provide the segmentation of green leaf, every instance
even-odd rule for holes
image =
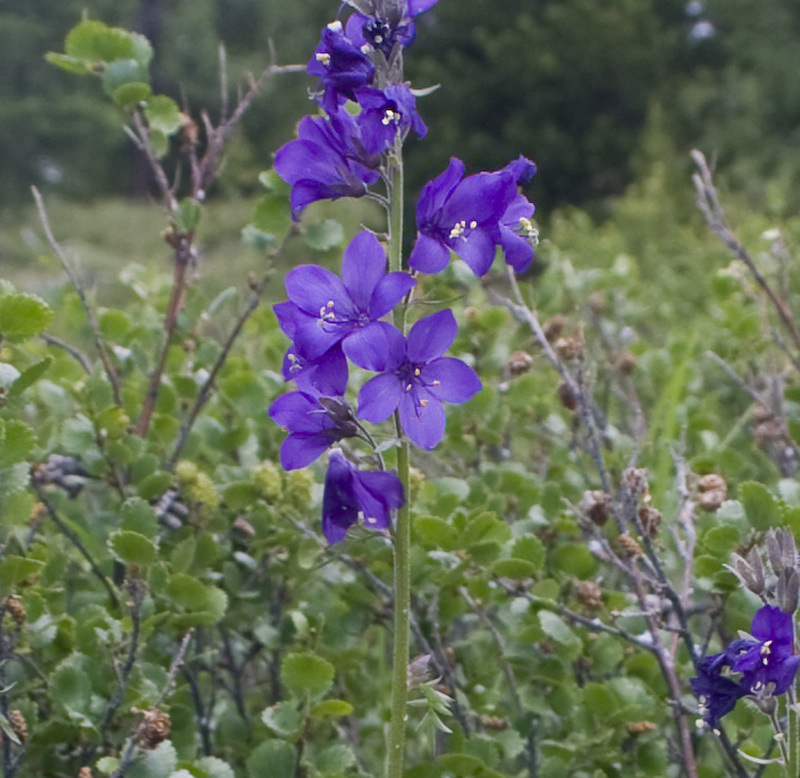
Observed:
[[[516,579],[530,578],[536,573],[537,569],[536,565],[526,559],[510,558],[497,560],[493,563],[490,569],[492,574],[501,577]]]
[[[118,758],[105,756],[97,760],[96,767],[99,771],[108,775],[114,772],[119,766],[120,762]]]
[[[347,701],[335,699],[329,699],[318,703],[312,710],[312,715],[318,718],[339,718],[353,714],[353,706]]]
[[[583,697],[583,703],[587,710],[588,710],[596,716],[607,721],[610,716],[619,708],[619,700],[608,688],[604,683],[590,682],[582,689]]]
[[[708,552],[718,558],[727,562],[730,554],[741,539],[741,534],[736,528],[724,525],[711,528],[702,535],[701,544]]]
[[[256,203],[252,226],[263,234],[270,235],[280,239],[288,232],[292,224],[290,203],[288,197],[282,194],[270,193],[259,198]]]
[[[28,425],[16,420],[10,420],[4,423],[0,420],[0,469],[5,469],[25,461],[30,455],[36,443],[36,436],[34,432]]]
[[[581,653],[582,647],[582,642],[579,636],[575,634],[562,618],[556,614],[549,611],[539,611],[539,619],[541,627],[545,634],[561,646],[568,654],[569,658],[574,659]]]
[[[157,560],[157,546],[151,539],[137,532],[121,530],[112,533],[109,537],[109,548],[116,558],[125,563],[141,566],[148,566]]]
[[[335,673],[334,665],[322,658],[309,652],[288,654],[284,659],[281,666],[281,680],[284,686],[298,696],[308,693],[314,695],[320,695],[326,692],[332,685]]]
[[[207,778],[235,778],[235,774],[232,768],[225,762],[213,756],[207,756],[197,761],[197,767],[204,771]]]
[[[103,71],[103,85],[108,94],[112,95],[123,86],[134,84],[144,85],[149,91],[149,75],[146,67],[140,64],[134,59],[119,59],[109,64]]]
[[[351,768],[355,766],[357,762],[356,757],[353,751],[349,746],[339,743],[330,746],[322,750],[319,754],[316,760],[316,767],[323,776],[342,776]]]
[[[121,518],[121,529],[143,534],[147,538],[155,539],[158,533],[158,521],[154,509],[144,500],[138,497],[128,499],[122,506],[120,518]]]
[[[111,92],[111,96],[115,103],[121,107],[126,108],[131,108],[147,101],[152,93],[150,85],[143,82],[131,82],[122,85],[116,88]]]
[[[35,295],[25,294],[11,294],[0,298],[0,333],[7,339],[11,341],[18,341],[33,337],[43,332],[51,325],[54,315],[52,310],[42,299]]]
[[[162,132],[155,129],[151,129],[148,136],[151,147],[155,156],[159,158],[165,155],[169,149],[169,138]]]
[[[177,131],[181,125],[181,112],[176,102],[167,96],[161,95],[157,95],[148,100],[145,110],[145,114],[149,127],[153,130],[161,133],[167,137]]]
[[[459,541],[465,546],[480,543],[489,543],[501,545],[511,539],[511,529],[506,523],[499,519],[495,513],[490,511],[484,511],[470,521],[461,536]]]
[[[257,503],[261,495],[259,490],[253,483],[241,481],[230,484],[224,489],[223,496],[224,503],[229,507],[235,510],[241,510]]]
[[[178,208],[174,216],[174,225],[176,230],[181,233],[188,233],[194,230],[199,222],[202,212],[202,206],[195,198],[187,197],[180,201]],[[180,123],[180,116],[177,121]]]
[[[283,739],[292,740],[299,734],[303,726],[303,717],[294,702],[285,701],[264,709],[262,716],[262,721],[274,734]]]
[[[268,191],[278,193],[282,195],[288,200],[291,189],[290,185],[283,181],[274,169],[274,168],[260,172],[258,179],[259,183]]]
[[[0,729],[10,741],[17,745],[21,745],[21,742],[11,726],[11,725],[7,718],[0,712]]]
[[[85,75],[92,72],[86,61],[82,58],[78,58],[54,52],[48,52],[44,55],[46,61],[66,71],[80,75]]]
[[[587,579],[593,576],[597,568],[597,561],[585,544],[576,543],[565,543],[552,550],[550,558],[554,567],[569,575],[582,579]]]
[[[82,713],[88,713],[91,697],[91,683],[89,678],[83,670],[71,664],[62,663],[50,676],[48,685],[51,698],[70,710]]]
[[[534,564],[537,570],[543,568],[546,557],[546,550],[544,545],[540,539],[534,535],[525,535],[515,542],[512,549],[512,557],[527,560]]]
[[[328,219],[323,222],[309,225],[304,236],[304,242],[312,249],[316,251],[323,252],[329,251],[342,243],[344,239],[344,230],[341,224],[337,221]]]
[[[15,465],[5,470],[0,470],[0,499],[24,490],[28,487],[30,480],[30,468],[28,463],[24,462]]]
[[[206,586],[198,579],[183,573],[177,573],[170,576],[167,589],[168,594],[177,606],[191,610],[198,611],[206,607],[209,601]]]
[[[421,516],[415,518],[413,524],[414,530],[424,544],[430,545],[443,550],[451,550],[457,547],[457,534],[455,529],[444,519],[432,516]]]
[[[54,361],[53,357],[48,356],[25,370],[21,374],[11,385],[8,392],[9,397],[17,397],[34,383],[47,371]]]
[[[177,756],[174,746],[167,740],[158,745],[155,749],[144,751],[142,756],[136,760],[126,773],[126,778],[168,778],[175,770],[177,766]]]
[[[258,746],[251,754],[246,763],[247,767],[248,778],[293,778],[296,765],[296,753],[291,744],[278,740],[269,740]]]
[[[782,525],[781,504],[763,484],[750,480],[739,485],[738,490],[738,496],[743,505],[748,521],[753,528],[759,531],[765,531],[771,528],[776,528]]]
[[[44,562],[28,557],[24,557],[13,555],[7,555],[0,562],[0,587],[6,593],[27,579],[39,574],[44,569]]]
[[[101,22],[93,20],[85,20],[71,29],[65,40],[65,53],[70,57],[91,62],[112,62],[119,59],[141,59],[144,55],[144,50],[141,43],[135,43],[134,38],[142,37],[122,29],[109,27]]]

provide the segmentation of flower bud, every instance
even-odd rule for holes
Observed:
[[[613,509],[613,502],[611,496],[607,493],[601,490],[587,490],[584,494],[578,508],[594,523],[599,526],[603,526],[607,521],[611,514]]]
[[[430,677],[430,668],[431,654],[424,654],[416,657],[407,665],[407,687],[410,689],[421,685],[428,681]]]
[[[638,515],[645,533],[650,537],[655,537],[662,521],[662,515],[660,511],[649,505],[642,505],[639,510]]]
[[[798,577],[797,569],[790,569],[785,571],[782,575],[778,577],[776,593],[776,601],[781,610],[789,614],[794,614],[800,603],[800,581]]]
[[[171,720],[169,714],[156,709],[152,709],[144,712],[144,719],[137,729],[134,738],[136,744],[143,749],[148,750],[155,749],[157,746],[168,738],[171,732]]]
[[[254,467],[251,473],[251,477],[253,482],[260,494],[267,502],[274,503],[280,500],[283,492],[283,483],[280,469],[272,461],[266,461]]]
[[[290,503],[299,509],[305,509],[310,505],[312,497],[311,492],[314,481],[313,474],[306,468],[289,471],[286,474],[286,485],[285,494]]]
[[[632,537],[626,533],[622,533],[618,538],[619,543],[625,553],[625,555],[631,558],[638,558],[643,556],[643,550],[637,541]]]
[[[598,583],[591,581],[582,581],[578,584],[576,595],[579,602],[588,608],[595,610],[602,608],[603,604],[602,599],[602,589]]]
[[[511,375],[516,376],[522,375],[528,372],[532,365],[533,359],[530,354],[522,350],[517,350],[512,353],[509,358],[507,364],[508,369]]]

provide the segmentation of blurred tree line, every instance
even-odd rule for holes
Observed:
[[[421,110],[432,131],[428,140],[410,145],[414,187],[443,170],[452,149],[458,148],[471,170],[500,167],[521,151],[537,161],[541,172],[533,193],[540,206],[598,203],[620,192],[631,181],[647,124],[655,109],[674,153],[699,144],[739,185],[769,208],[784,210],[794,205],[790,194],[800,174],[800,80],[793,76],[800,68],[800,8],[794,0],[574,0],[444,0],[419,19],[419,36],[407,57],[407,69],[417,86],[443,84],[436,96],[424,101]],[[99,84],[71,77],[44,62],[45,51],[61,50],[65,33],[82,15],[144,32],[155,43],[154,84],[196,114],[201,107],[217,112],[220,102],[218,42],[225,43],[232,100],[248,72],[258,73],[269,61],[268,39],[273,39],[279,63],[306,62],[315,46],[319,29],[337,10],[331,0],[15,0],[0,1],[0,205],[26,200],[31,182],[72,197],[114,193],[142,194],[147,185],[114,106],[99,94]],[[275,149],[292,135],[294,123],[309,110],[306,77],[277,79],[247,118],[242,135],[230,153],[222,185],[245,191],[254,185],[256,171],[269,166]]]

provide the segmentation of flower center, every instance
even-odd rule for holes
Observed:
[[[465,234],[477,227],[477,221],[471,220],[468,226],[465,220],[460,221],[455,223],[450,232],[449,238],[454,240],[459,239],[467,240]]]
[[[320,52],[315,55],[315,59],[324,67],[326,68],[330,66],[331,59],[331,55],[326,52]]]
[[[402,117],[400,113],[391,109],[386,109],[383,117],[380,122],[385,126],[393,123],[398,125]]]
[[[526,218],[521,218],[519,221],[518,230],[519,234],[526,238],[534,245],[538,245],[539,241],[539,232],[533,225],[530,219]]]

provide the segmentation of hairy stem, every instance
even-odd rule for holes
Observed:
[[[410,538],[409,469],[410,447],[408,441],[403,438],[398,413],[395,411],[395,425],[401,442],[397,452],[398,475],[403,486],[406,502],[404,506],[398,510],[394,532],[394,624],[391,717],[387,774],[389,778],[401,778],[403,772],[405,744],[407,695],[407,670],[409,653],[410,577]],[[394,156],[390,161],[389,195],[391,204],[390,223],[389,270],[395,272],[402,271],[403,199],[402,143],[398,137]],[[394,310],[394,323],[403,333],[405,329],[405,306],[401,305]]]

